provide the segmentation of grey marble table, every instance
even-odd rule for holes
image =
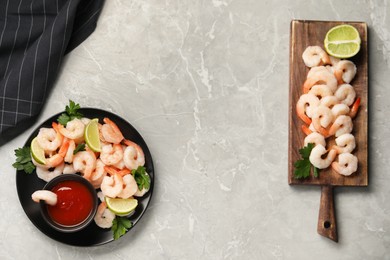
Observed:
[[[390,147],[389,98],[390,50],[390,9],[388,1],[279,1],[237,0],[175,1],[107,0],[94,34],[67,56],[58,79],[38,122],[22,135],[1,147],[0,180],[0,259],[390,259],[390,196],[388,166]],[[14,149],[23,145],[33,129],[41,122],[55,113],[62,111],[70,98],[86,107],[96,107],[117,113],[131,123],[144,137],[154,158],[156,179],[152,203],[143,218],[130,233],[118,241],[101,246],[85,248],[73,247],[56,242],[42,233],[30,222],[19,203],[15,183],[15,172],[11,165],[14,160]],[[370,167],[368,188],[338,188],[335,192],[340,243],[336,243],[317,234],[316,229],[320,197],[320,187],[290,187],[287,182],[289,37],[291,19],[366,21],[369,27]]]

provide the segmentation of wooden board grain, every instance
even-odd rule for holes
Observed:
[[[290,58],[289,121],[289,153],[288,176],[288,183],[292,185],[320,185],[343,186],[368,186],[368,57],[367,34],[367,25],[363,22],[341,22],[311,21],[295,20],[291,22],[290,43]],[[305,136],[301,129],[303,122],[296,114],[296,104],[299,98],[302,94],[302,86],[309,70],[302,61],[302,54],[307,46],[316,45],[323,47],[323,42],[326,34],[329,29],[340,24],[349,24],[355,27],[359,31],[361,39],[361,49],[357,55],[349,60],[354,62],[357,67],[357,73],[351,84],[355,89],[357,96],[361,98],[361,103],[359,111],[353,122],[354,128],[352,133],[356,139],[356,147],[353,153],[359,158],[358,169],[353,175],[346,177],[332,171],[331,167],[320,171],[319,179],[312,176],[313,174],[308,178],[301,180],[294,178],[294,162],[300,159],[299,149],[303,147],[303,142]]]

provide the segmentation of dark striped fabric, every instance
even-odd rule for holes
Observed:
[[[97,19],[103,6],[104,0],[0,0],[0,146],[22,132],[34,122],[43,106],[49,90],[51,89],[58,73],[64,55],[76,47],[92,33],[96,26]]]

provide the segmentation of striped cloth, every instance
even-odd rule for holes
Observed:
[[[56,78],[64,55],[76,47],[92,33],[96,26],[97,19],[103,6],[104,0],[0,0],[0,146],[25,130],[35,121]]]

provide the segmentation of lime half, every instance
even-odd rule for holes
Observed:
[[[44,165],[46,162],[44,149],[39,146],[37,139],[37,137],[36,137],[32,140],[30,148],[31,150],[31,154],[34,160],[38,163]]]
[[[361,40],[358,32],[356,28],[350,25],[344,24],[342,25],[336,26],[330,29],[327,33],[325,37],[324,46],[328,54],[335,57],[340,58],[349,58],[355,56],[359,52],[360,48]]]
[[[114,213],[119,216],[126,216],[130,214],[130,213],[134,211],[138,204],[137,200],[133,198],[123,199],[119,198],[115,198],[105,197],[105,200],[108,208]]]
[[[99,135],[98,123],[98,119],[94,118],[96,119],[93,119],[86,125],[84,135],[85,141],[88,146],[92,151],[97,152],[101,152],[101,145]]]

